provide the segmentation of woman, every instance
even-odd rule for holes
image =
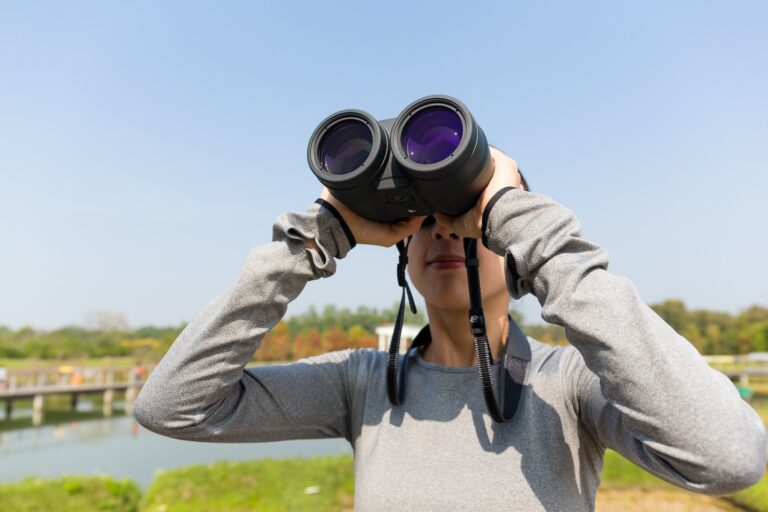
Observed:
[[[417,217],[395,224],[379,224],[360,218],[324,191],[327,206],[314,205],[304,213],[284,213],[274,224],[273,243],[252,249],[237,281],[211,303],[188,325],[147,380],[135,404],[135,416],[144,427],[167,436],[188,440],[241,442],[345,436],[355,452],[355,505],[358,510],[592,510],[605,448],[611,448],[665,480],[690,490],[711,494],[727,494],[751,485],[763,475],[768,449],[765,426],[725,376],[709,368],[694,348],[642,302],[630,280],[607,272],[607,251],[583,238],[574,213],[545,196],[526,191],[514,161],[492,147],[496,172],[474,208],[457,219],[435,214],[436,224]],[[290,365],[244,369],[263,337],[277,323],[308,281],[333,275],[337,264],[357,243],[389,246],[411,235],[408,272],[426,301],[432,340],[409,368],[407,397],[401,406],[391,407],[386,394],[386,353],[370,350],[346,350],[309,358]],[[511,422],[494,423],[488,414],[477,375],[473,341],[467,322],[467,286],[462,237],[478,238],[483,303],[491,349],[497,364],[507,336],[509,300],[533,292],[541,304],[544,320],[564,326],[572,347],[550,347],[529,338],[532,355],[519,408]]]

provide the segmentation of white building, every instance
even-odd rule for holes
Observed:
[[[378,338],[378,350],[383,351],[388,351],[391,340],[394,333],[394,324],[378,326],[375,331]],[[401,333],[400,344],[399,350],[401,354],[405,353],[411,342],[420,331],[421,327],[410,325],[403,325]]]

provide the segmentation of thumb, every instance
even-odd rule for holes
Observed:
[[[480,238],[480,227],[475,218],[474,208],[461,215],[453,217],[437,212],[434,215],[436,221],[457,235],[466,238]]]
[[[426,216],[417,216],[413,217],[410,217],[406,220],[402,221],[403,223],[401,228],[403,233],[403,238],[413,234],[413,233],[419,229]]]
[[[386,239],[382,245],[390,246],[408,237],[418,230],[426,216],[415,216],[392,223],[384,224],[388,230]]]

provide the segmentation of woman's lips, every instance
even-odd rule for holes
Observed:
[[[439,270],[444,269],[455,269],[464,268],[464,261],[457,259],[444,259],[439,260],[435,260],[428,263],[428,267]]]

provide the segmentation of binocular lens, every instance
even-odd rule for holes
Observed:
[[[419,164],[432,164],[442,161],[454,152],[462,139],[463,131],[462,121],[455,111],[444,107],[430,107],[415,113],[403,129],[402,143],[410,160]]]
[[[352,120],[344,120],[332,126],[320,141],[318,152],[320,161],[327,172],[336,175],[346,174],[358,168],[365,162],[371,151],[373,137],[370,129],[363,122]]]

